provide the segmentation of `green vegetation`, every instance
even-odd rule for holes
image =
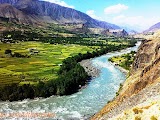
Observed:
[[[19,38],[23,36],[26,38],[30,38],[30,35],[35,37],[32,38],[43,36],[44,37],[50,37],[67,36],[74,36],[74,34],[66,29],[64,25],[52,24],[54,23],[47,24],[43,26],[36,26],[38,27],[31,25],[19,24],[11,22],[8,22],[8,20],[2,20],[2,18],[0,18],[1,22],[1,26],[7,27],[11,29],[9,31],[5,31],[4,30],[3,35],[9,34],[7,33],[11,33],[14,37],[17,36]]]
[[[76,45],[64,45],[60,44],[54,45],[46,43],[38,42],[22,42],[14,44],[8,43],[0,43],[0,82],[1,86],[6,85],[4,84],[16,83],[25,84],[23,83],[37,84],[37,81],[41,80],[42,81],[47,81],[58,77],[57,73],[63,60],[67,58],[75,55],[79,53],[87,53],[87,51],[91,51],[92,52],[95,48],[99,48],[97,47],[91,47]],[[21,57],[23,56],[30,56],[28,57]]]
[[[129,52],[131,53],[124,54],[120,56],[115,56],[109,59],[109,61],[113,62],[117,65],[118,65],[123,68],[127,70],[129,70],[133,62],[136,52],[134,51]]]
[[[0,67],[1,70],[0,75],[1,75],[0,80],[0,84],[16,83],[20,82],[20,84],[30,83],[31,84],[37,84],[37,81],[41,80],[42,81],[47,81],[58,77],[57,73],[62,63],[63,59],[73,56],[79,53],[86,53],[87,51],[91,52],[95,51],[95,53],[99,54],[99,55],[107,53],[103,48],[108,47],[116,46],[120,46],[121,49],[135,45],[136,40],[127,38],[128,39],[122,38],[106,37],[92,38],[86,37],[88,38],[76,37],[61,37],[55,36],[51,34],[44,35],[49,32],[53,32],[59,30],[58,34],[61,31],[65,32],[63,26],[57,25],[52,24],[48,26],[49,30],[47,29],[44,30],[39,28],[35,28],[31,26],[29,26],[14,24],[18,29],[23,28],[25,31],[5,31],[2,33],[2,37],[0,45],[1,50],[0,51],[0,65],[3,67]],[[33,39],[40,42],[23,42],[26,41],[33,41]],[[13,23],[7,24],[6,25],[13,26]],[[101,49],[100,53],[96,52]],[[119,50],[116,47],[115,50]],[[54,28],[55,30],[50,31]],[[5,82],[4,80],[5,77]]]
[[[90,48],[86,46],[79,46],[81,51],[82,52],[83,50],[83,54],[79,53],[80,54],[75,54],[75,48],[77,52],[78,46],[75,46],[74,52],[74,55],[71,57],[66,56],[66,59],[62,58],[65,60],[61,61],[63,60],[58,58],[59,62],[55,61],[54,56],[51,56],[51,60],[54,60],[52,61],[48,61],[49,59],[46,60],[49,56],[47,55],[54,55],[52,54],[46,53],[44,54],[48,56],[45,56],[45,62],[39,61],[40,59],[44,60],[44,56],[40,55],[41,56],[37,55],[44,52],[43,50],[45,49],[40,49],[42,50],[36,55],[32,55],[32,53],[30,58],[16,58],[15,61],[9,62],[11,63],[15,62],[16,60],[17,64],[16,66],[8,66],[12,68],[11,72],[8,69],[8,71],[3,68],[1,74],[5,74],[4,75],[9,73],[14,74],[13,69],[14,68],[18,69],[17,68],[18,65],[24,65],[26,62],[26,66],[24,67],[19,71],[18,72],[21,77],[20,76],[20,81],[24,81],[24,83],[7,85],[1,88],[0,93],[0,99],[3,100],[8,100],[13,101],[18,100],[22,100],[26,98],[43,97],[48,97],[52,95],[66,95],[71,94],[75,92],[82,86],[86,84],[89,77],[85,71],[82,66],[80,66],[78,62],[82,61],[81,60],[90,58],[102,55],[108,52],[119,50],[123,49],[128,47],[129,45],[125,44],[113,45],[111,44],[104,47],[98,48],[94,51]],[[38,70],[34,64],[34,68],[30,70],[27,69],[25,72],[23,69],[28,68],[28,60],[34,60],[36,59],[37,61],[32,62],[37,64],[43,65],[47,62],[51,62],[50,64],[56,63],[60,64],[62,63],[61,67],[59,67],[55,73],[56,77],[52,76],[55,74],[51,73],[51,79],[47,81],[46,81],[42,79],[38,79],[36,78],[35,80],[29,79],[31,80],[35,82],[36,82],[36,84],[30,83],[31,84],[26,84],[26,80],[27,80],[24,73],[26,72],[26,73],[34,70],[37,72]],[[70,45],[68,46],[47,44],[47,48],[48,50],[50,45],[51,46],[50,51],[52,48],[53,50],[55,46],[61,47],[59,46],[68,47],[65,49],[68,49]],[[45,78],[49,72],[50,71],[44,71],[37,75],[41,78],[43,73]],[[4,47],[7,48],[7,53],[12,53],[12,51],[17,51],[14,49]],[[37,48],[41,48],[41,44],[45,46],[45,44],[36,42],[34,43],[40,45],[36,47],[38,51],[39,49]],[[2,55],[2,58],[10,60],[15,60],[11,57],[3,57]],[[24,54],[26,49],[21,49],[21,52],[19,49],[18,51]],[[84,48],[89,49],[92,51],[90,52],[86,52]],[[36,49],[31,48],[29,51],[32,52]],[[53,69],[57,66],[55,66],[51,65],[53,66],[48,68]],[[12,83],[16,82],[15,81],[15,79],[13,82],[13,76],[9,75],[12,77]],[[33,74],[30,74],[29,77],[33,77],[34,71]],[[23,42],[23,44],[29,43],[28,44],[31,42]],[[42,70],[46,69],[46,65],[45,68],[43,66]],[[61,51],[56,48],[57,52]],[[23,72],[22,76],[20,71],[24,71]],[[9,46],[13,46],[10,43]],[[18,61],[18,60],[22,60],[23,61]],[[33,43],[31,46],[33,47]],[[7,88],[7,92],[5,91]],[[12,44],[15,45],[17,44]],[[5,77],[3,80],[4,81]]]
[[[116,96],[118,96],[120,91],[122,90],[123,84],[121,82],[120,85],[119,89],[116,93]]]
[[[114,38],[113,40],[109,40],[109,38],[103,38],[103,40],[100,38],[89,38],[73,37],[51,37],[53,38],[48,38],[48,39],[44,41],[43,39],[39,39],[43,42],[47,42],[51,44],[75,44],[89,46],[103,46],[112,45],[110,44],[115,45],[128,45],[126,46],[130,47],[134,46],[137,41],[138,40],[132,39],[134,40],[129,39],[119,38]]]
[[[40,28],[34,28],[31,26],[29,26],[14,24],[17,29],[10,31],[6,31],[1,34],[0,47],[0,85],[1,83],[0,92],[0,100],[8,100],[13,101],[18,100],[22,100],[26,98],[43,97],[48,97],[52,95],[66,95],[74,93],[80,88],[84,85],[87,84],[87,80],[89,80],[90,76],[88,76],[83,67],[79,65],[80,60],[96,57],[107,53],[113,51],[124,49],[135,45],[136,40],[132,40],[128,38],[118,38],[95,35],[86,34],[82,35],[71,32],[63,28],[66,26],[62,26],[51,24],[46,29]],[[13,26],[12,23],[8,23],[7,26]],[[19,29],[23,28],[23,31],[19,30]],[[94,35],[94,38],[89,37]]]

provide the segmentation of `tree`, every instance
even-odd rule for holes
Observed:
[[[5,50],[5,54],[7,54],[12,55],[12,51],[10,49],[6,49],[8,50]]]

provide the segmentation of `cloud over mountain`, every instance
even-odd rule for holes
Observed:
[[[128,9],[129,7],[123,4],[119,4],[111,6],[110,6],[104,9],[105,14],[114,14],[121,13],[123,11]]]
[[[97,16],[96,15],[94,10],[90,10],[86,11],[86,14],[93,18],[98,20],[102,20],[102,18]]]

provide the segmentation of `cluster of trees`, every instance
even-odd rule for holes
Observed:
[[[109,39],[111,38],[105,38],[104,40],[90,39],[85,40],[83,37],[48,37],[47,40],[44,38],[40,38],[40,41],[45,42],[47,42],[51,44],[58,44],[56,43],[61,44],[76,44],[88,46],[108,46],[108,42],[107,44],[108,41],[115,42],[115,45],[118,41],[118,43],[122,43],[123,45],[123,42],[129,45],[128,46],[128,47],[132,47],[135,46],[135,45],[137,41],[136,39],[131,39],[127,40],[127,39],[122,40],[120,39],[119,41],[118,37],[116,40],[115,38],[115,41]]]
[[[129,40],[126,39],[121,41],[121,40],[121,38],[114,38],[116,37],[110,38],[105,38],[102,40],[95,40],[91,39],[85,40],[84,37],[79,37],[81,36],[77,35],[74,37],[62,37],[58,35],[52,35],[52,34],[47,37],[47,36],[42,35],[42,33],[41,32],[30,30],[32,31],[19,31],[13,30],[15,31],[4,31],[2,34],[2,38],[4,38],[4,39],[0,41],[4,42],[8,42],[13,43],[18,40],[19,41],[34,41],[32,40],[37,41],[46,42],[52,44],[76,44],[88,46],[104,46],[108,45],[106,41],[105,43],[105,39],[107,41],[113,41],[113,42],[115,41],[122,42],[122,41],[127,42],[128,42],[131,46],[136,44],[134,43],[138,41],[137,40],[133,38]],[[96,36],[95,38],[97,38]]]
[[[136,52],[135,51],[131,51],[130,53],[122,55],[123,58],[124,56],[125,60],[125,61],[121,63],[120,62],[120,66],[128,70],[129,70],[134,60],[134,59]]]
[[[132,40],[128,40],[128,47],[131,47],[136,46],[134,45],[138,42],[137,41],[136,39],[130,39]]]
[[[112,59],[115,58],[119,59],[117,58],[122,58],[125,60],[123,61],[119,61],[119,64],[117,64],[127,70],[129,70],[134,60],[134,59],[136,52],[134,51],[129,52],[131,53],[124,54],[120,56],[115,56],[111,58],[109,58],[109,61],[114,62],[116,62]]]
[[[22,100],[28,98],[32,99],[36,97],[48,97],[52,95],[68,95],[77,92],[81,86],[85,85],[89,77],[82,66],[80,66],[80,64],[76,62],[74,61],[76,61],[74,57],[70,58],[69,58],[63,62],[63,67],[59,73],[59,77],[56,79],[45,82],[39,81],[39,82],[36,86],[28,84],[26,85],[19,86],[18,84],[14,84],[3,87],[1,87],[0,92],[0,100],[6,100],[13,101]],[[67,67],[71,65],[73,66],[69,67]]]
[[[50,38],[46,40],[43,41],[43,39],[40,39],[44,42],[47,42],[51,44],[58,44],[56,43],[61,44],[75,44],[89,46],[106,46],[106,45],[103,41],[99,41],[95,40],[97,41],[90,39],[92,40],[85,40],[81,37],[54,37]]]
[[[21,54],[17,52],[13,53],[12,54],[12,50],[8,49],[6,51],[5,49],[5,54],[8,55],[12,56],[11,57],[24,58],[29,58],[31,56]]]
[[[120,50],[128,47],[128,45],[109,45],[104,47],[102,46],[100,50],[97,50],[91,53],[92,52],[88,52],[85,54],[78,53],[80,54],[70,57],[64,60],[62,64],[58,73],[58,78],[56,79],[51,80],[47,82],[38,81],[40,82],[36,85],[31,85],[29,84],[20,86],[17,84],[10,85],[3,87],[0,88],[0,100],[8,100],[12,101],[21,100],[28,98],[41,97],[48,97],[52,95],[67,95],[72,94],[79,90],[80,87],[85,85],[90,78],[87,74],[82,66],[80,66],[79,62],[84,59],[92,58],[98,56],[102,55],[108,52]],[[5,51],[10,53],[12,51]]]
[[[17,84],[11,84],[13,85],[8,85],[0,88],[0,100],[4,100],[2,101],[7,100],[11,101],[24,100],[22,99],[28,98],[33,99],[34,97],[34,91],[33,86],[32,86],[28,84],[29,85],[23,84],[25,85],[20,86]]]
[[[3,38],[5,39],[1,41],[4,42],[5,42],[5,41],[13,43],[17,40],[20,41],[33,41],[34,40],[43,37],[41,35],[33,31],[32,32],[30,31],[25,31],[21,32],[23,31],[13,30],[15,31],[4,31],[2,34],[2,38]]]

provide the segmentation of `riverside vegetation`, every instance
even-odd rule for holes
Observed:
[[[46,37],[46,42],[44,37],[40,38],[39,41],[32,41],[33,39],[26,38],[22,40],[15,40],[11,37],[12,35],[5,33],[4,38],[6,39],[2,39],[0,45],[0,60],[1,68],[0,72],[1,76],[0,80],[1,84],[0,93],[0,100],[8,100],[12,101],[21,100],[28,98],[43,97],[48,97],[52,95],[68,95],[74,93],[80,89],[80,87],[85,85],[90,78],[82,66],[80,66],[79,62],[84,59],[87,59],[99,56],[109,52],[124,49],[131,46],[135,45],[136,40],[126,40],[123,38],[116,38],[109,40],[106,37],[105,39],[87,38],[72,37],[66,38],[62,37],[58,38],[50,38]]]
[[[116,66],[117,65],[127,70],[130,70],[132,64],[134,60],[136,53],[135,51],[131,51],[130,53],[124,54],[120,56],[116,56],[109,58],[109,62],[110,60],[113,64],[114,62]]]
[[[131,66],[132,65],[135,58],[136,52],[134,51],[132,51],[129,53],[118,56],[114,56],[108,59],[108,60],[116,65],[117,65],[125,69],[125,70],[129,70],[130,72]],[[123,85],[121,82],[118,92],[116,92],[116,96],[118,96],[120,91],[122,90]]]

